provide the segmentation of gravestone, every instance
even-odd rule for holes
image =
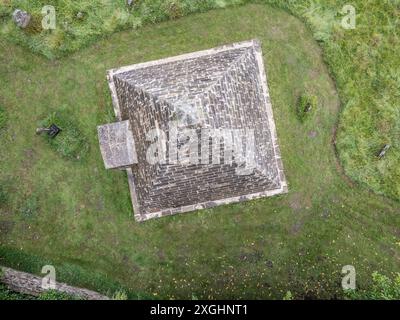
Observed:
[[[26,28],[28,25],[31,19],[31,15],[25,11],[24,11],[20,9],[16,9],[13,13],[12,18],[13,16],[13,20],[18,27],[22,28]]]
[[[52,138],[54,138],[59,134],[61,130],[57,125],[53,124],[51,124],[49,128],[37,128],[36,131],[37,134],[40,134],[44,132],[47,132],[48,136]]]

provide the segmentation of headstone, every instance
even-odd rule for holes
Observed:
[[[53,124],[51,124],[49,128],[37,128],[36,131],[37,134],[40,134],[44,132],[47,132],[48,136],[50,136],[52,138],[56,137],[59,133],[61,130],[57,125]]]
[[[25,11],[24,11],[20,9],[16,9],[13,13],[12,18],[13,16],[13,20],[19,28],[26,28],[28,25],[31,19],[31,15]]]
[[[51,126],[49,128],[48,135],[52,138],[53,138],[58,135],[61,130],[57,125],[53,124],[51,124]]]

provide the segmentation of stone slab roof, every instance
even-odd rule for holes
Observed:
[[[162,216],[288,192],[283,170],[264,67],[260,43],[256,39],[212,49],[110,70],[107,74],[116,115],[119,120],[130,124],[135,154],[134,160],[127,170],[135,218],[139,221]],[[120,164],[113,157],[113,164],[107,166],[107,158],[103,152],[106,167],[115,168]],[[126,158],[126,153],[121,152],[121,159]],[[126,161],[121,160],[121,167],[125,167]]]

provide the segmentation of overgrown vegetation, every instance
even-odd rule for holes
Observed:
[[[81,300],[77,297],[73,296],[66,293],[55,290],[47,290],[39,295],[38,300]]]
[[[365,289],[347,290],[346,294],[348,298],[352,299],[365,300],[400,300],[400,274],[398,274],[392,279],[375,271],[372,275],[372,285],[369,289]]]
[[[62,131],[55,137],[51,137],[44,133],[43,136],[54,150],[63,156],[70,159],[79,160],[83,158],[88,153],[89,145],[83,133],[79,128],[79,122],[65,106],[59,110],[50,114],[47,118],[40,122],[40,125],[47,128],[52,124],[56,124]]]
[[[342,104],[337,140],[338,152],[346,173],[351,178],[376,192],[400,200],[400,193],[400,66],[398,62],[398,53],[400,49],[400,3],[396,1],[370,1],[356,0],[349,3],[343,0],[318,1],[314,0],[283,1],[279,0],[264,0],[263,3],[269,3],[289,11],[296,16],[300,17],[309,25],[324,51],[324,57],[336,81]],[[356,10],[356,29],[345,30],[340,23],[347,13],[343,14],[342,9],[345,4],[352,4]],[[393,146],[390,153],[384,159],[376,160],[376,150],[386,142]]]
[[[287,291],[282,300],[292,300],[294,299],[292,293],[289,291]]]
[[[28,47],[35,52],[43,54],[48,58],[52,58],[76,51],[97,39],[123,29],[136,29],[145,24],[158,22],[169,19],[175,19],[196,12],[202,12],[214,8],[220,8],[230,5],[244,3],[246,0],[134,0],[132,6],[128,6],[126,0],[83,0],[79,1],[61,0],[31,0],[27,1],[13,0],[0,0],[0,20],[3,24],[0,34],[12,41]],[[44,30],[41,26],[41,21],[44,16],[41,12],[43,5],[53,5],[56,10],[56,30]],[[17,7],[32,14],[33,18],[28,28],[24,29],[17,28],[11,19],[12,13]]]
[[[123,290],[119,290],[117,291],[116,291],[112,297],[112,300],[127,300],[128,298],[128,297],[125,291]]]

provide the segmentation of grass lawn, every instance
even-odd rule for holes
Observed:
[[[118,33],[66,58],[50,61],[0,38],[0,104],[7,116],[6,127],[0,131],[1,146],[0,155],[0,264],[21,268],[38,274],[43,262],[55,264],[60,280],[102,291],[113,290],[121,284],[134,297],[173,298],[282,298],[289,289],[296,298],[326,298],[341,297],[341,270],[344,265],[354,265],[357,273],[357,286],[369,289],[372,272],[376,270],[388,275],[398,271],[400,260],[400,204],[357,187],[344,177],[336,159],[332,141],[340,104],[334,84],[323,61],[321,49],[302,22],[285,12],[268,6],[251,4],[245,6],[213,11],[130,31]],[[98,145],[96,126],[112,120],[111,99],[105,79],[106,69],[209,48],[258,37],[262,43],[278,135],[290,194],[149,221],[141,224],[133,220],[126,173],[104,169]],[[35,135],[36,126],[50,114],[67,108],[89,147],[84,157],[77,159],[63,157],[52,148],[44,138]],[[296,101],[307,90],[318,97],[318,107],[303,124],[296,113]]]

